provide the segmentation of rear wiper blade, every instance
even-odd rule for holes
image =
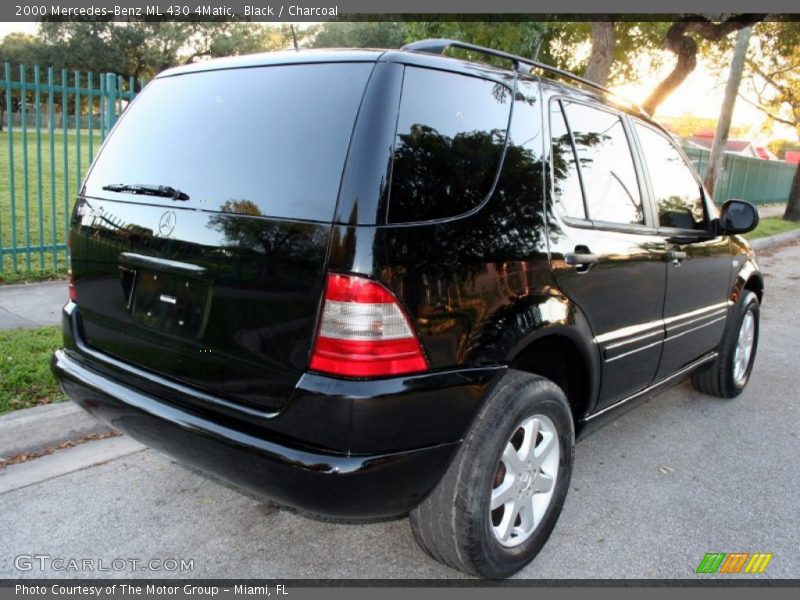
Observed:
[[[175,200],[185,201],[190,199],[189,195],[177,189],[169,186],[138,184],[108,184],[101,189],[108,191],[147,195],[171,198]]]

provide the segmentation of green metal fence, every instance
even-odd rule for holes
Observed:
[[[793,178],[797,167],[782,161],[769,161],[726,153],[723,162],[723,166],[714,194],[715,201],[720,204],[729,199],[735,198],[749,201],[755,204],[783,203],[788,200]],[[686,146],[685,153],[703,179],[707,173],[710,151]]]
[[[86,170],[105,136],[125,106],[144,85],[144,81],[112,75],[5,64],[0,79],[0,274],[46,272],[64,270],[66,263],[66,244],[71,206]]]

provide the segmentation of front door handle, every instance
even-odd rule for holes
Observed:
[[[669,250],[667,253],[667,260],[671,261],[674,266],[680,266],[683,261],[687,258],[687,254],[685,251],[673,250]]]

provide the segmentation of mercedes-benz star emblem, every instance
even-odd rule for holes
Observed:
[[[165,237],[169,237],[172,233],[175,227],[176,221],[176,215],[174,211],[167,211],[162,214],[159,223],[159,232],[161,236]]]

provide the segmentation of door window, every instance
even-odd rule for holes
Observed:
[[[644,224],[643,207],[631,151],[623,123],[619,115],[583,104],[564,102],[563,106],[575,146],[586,199],[589,220],[625,224]]]
[[[560,214],[565,217],[580,219],[586,219],[582,190],[569,130],[562,111],[560,101],[550,102],[550,120],[552,157],[551,166],[554,202]]]
[[[636,122],[635,127],[642,147],[657,207],[659,226],[686,229],[706,229],[706,217],[702,189],[692,171],[681,154],[667,137],[651,128]]]

